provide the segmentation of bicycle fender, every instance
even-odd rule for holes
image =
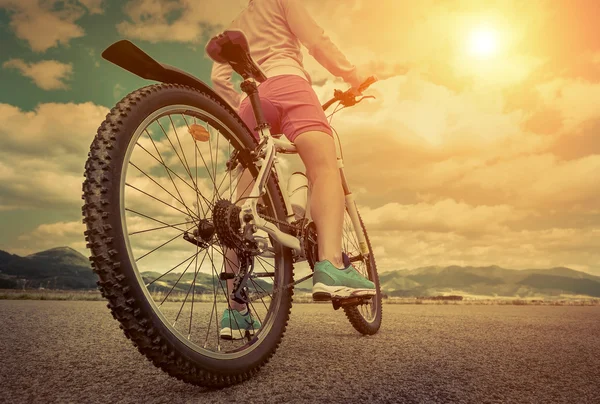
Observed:
[[[237,115],[237,111],[211,88],[210,86],[194,76],[182,70],[172,66],[158,62],[130,41],[126,40],[122,40],[112,44],[102,53],[102,57],[106,60],[142,78],[165,83],[180,84],[195,88],[210,95],[232,112]]]

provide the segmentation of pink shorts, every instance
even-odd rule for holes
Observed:
[[[308,81],[297,75],[280,75],[269,78],[258,87],[265,119],[271,124],[271,134],[284,134],[292,143],[298,135],[310,131],[319,131],[324,132],[332,136],[332,131],[318,98]],[[247,97],[241,104],[239,112],[240,117],[252,131],[253,135],[258,139],[259,135],[255,129],[257,125],[250,101]]]

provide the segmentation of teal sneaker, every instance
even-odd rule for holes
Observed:
[[[251,337],[260,329],[261,323],[251,315],[249,311],[244,315],[238,311],[233,309],[226,309],[223,314],[221,321],[220,338],[231,340],[235,340],[244,339],[247,331]]]
[[[333,298],[344,298],[360,296],[372,296],[376,295],[376,291],[375,284],[358,273],[352,265],[348,265],[345,269],[337,269],[328,259],[315,263],[314,269],[312,295],[313,295],[313,300],[318,301],[330,300]]]

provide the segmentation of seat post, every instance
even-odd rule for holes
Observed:
[[[256,120],[257,124],[256,130],[270,128],[269,124],[266,120],[263,112],[259,94],[257,86],[254,80],[246,79],[241,84],[241,88],[243,92],[247,94],[250,100]]]

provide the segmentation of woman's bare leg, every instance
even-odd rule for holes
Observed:
[[[307,174],[311,187],[310,211],[319,235],[318,240],[319,260],[328,260],[339,269],[344,267],[341,253],[343,224],[345,203],[340,174],[337,165],[335,144],[332,137],[325,132],[311,131],[302,134],[296,138],[294,142],[307,170]],[[243,204],[244,200],[239,200],[250,193],[254,181],[249,172],[245,171],[241,176],[237,189],[237,195],[238,205]],[[239,262],[236,252],[228,248],[225,268],[226,272],[237,273],[239,269]],[[246,307],[230,299],[231,308],[241,311]],[[227,280],[228,293],[233,290],[233,280]],[[240,193],[247,189],[244,195]]]
[[[324,132],[310,131],[302,134],[294,140],[295,144],[307,170],[307,174],[311,187],[310,211],[318,232],[318,242],[319,260],[329,260],[335,267],[344,268],[341,252],[345,202],[339,169],[337,165],[335,144],[333,137]]]

